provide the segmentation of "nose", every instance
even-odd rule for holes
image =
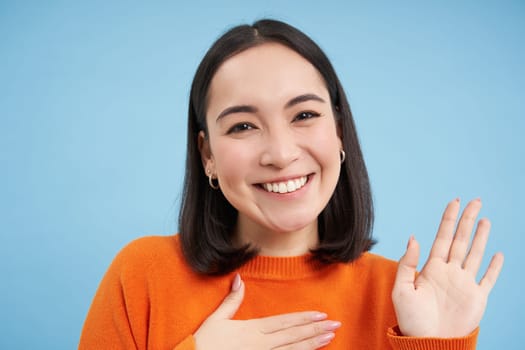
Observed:
[[[285,168],[299,158],[300,148],[297,141],[292,132],[286,129],[275,129],[268,132],[266,137],[263,140],[263,150],[260,161],[261,165],[268,166],[272,166],[281,169]]]

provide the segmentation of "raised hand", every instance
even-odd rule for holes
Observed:
[[[400,330],[403,335],[408,336],[449,338],[466,336],[476,329],[480,322],[486,306],[488,296],[497,279],[503,264],[503,255],[499,253],[493,256],[484,276],[479,283],[475,279],[480,266],[490,230],[490,222],[486,219],[479,220],[470,250],[469,245],[471,233],[481,206],[481,202],[478,198],[467,205],[456,227],[456,222],[460,206],[459,200],[451,201],[446,208],[428,259],[420,274],[416,276],[416,268],[419,256],[419,244],[411,237],[405,254],[400,260],[392,296]]]
[[[300,312],[248,320],[231,320],[243,301],[245,285],[237,274],[232,284],[231,293],[225,298],[223,302],[203,323],[194,335],[197,350],[206,350],[210,349],[217,350],[238,350],[242,349],[265,350],[271,349],[286,350],[306,350],[317,349],[329,344],[335,336],[334,331],[341,326],[340,322],[328,320],[326,314],[315,311]]]

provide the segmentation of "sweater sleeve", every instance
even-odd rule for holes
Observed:
[[[173,350],[195,350],[195,340],[193,336],[191,335],[187,337],[184,340],[176,346],[175,347]]]
[[[147,285],[147,277],[149,260],[142,254],[137,254],[136,250],[140,248],[132,245],[123,249],[114,260],[101,281],[90,308],[83,327],[79,343],[79,350],[103,349],[144,350],[149,348],[148,339],[150,304]],[[196,345],[193,337],[190,333],[171,349],[176,350],[194,350]],[[166,344],[166,350],[170,346]]]
[[[426,349],[441,350],[476,350],[477,337],[479,332],[479,328],[477,328],[467,336],[458,338],[431,338],[409,337],[402,336],[402,335],[398,327],[388,329],[387,336],[393,350],[422,350]]]
[[[79,343],[79,350],[98,349],[133,349],[137,350],[141,348],[133,331],[126,303],[125,291],[120,280],[122,265],[122,261],[118,255],[109,268],[101,282],[92,303],[85,321]]]

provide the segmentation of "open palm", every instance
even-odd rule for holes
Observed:
[[[490,230],[490,222],[486,219],[480,219],[469,251],[470,237],[482,202],[478,199],[468,203],[456,227],[456,220],[459,213],[459,200],[452,201],[446,208],[428,260],[419,275],[415,276],[419,255],[419,244],[411,237],[405,255],[401,258],[392,295],[400,330],[406,336],[451,338],[466,336],[478,327],[485,309],[488,296],[495,283],[503,264],[503,255],[499,253],[493,256],[485,274],[479,283],[475,279],[480,266]]]

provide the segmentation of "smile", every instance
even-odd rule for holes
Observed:
[[[265,183],[261,184],[262,188],[269,192],[280,193],[288,193],[297,191],[305,185],[308,179],[307,175],[298,178],[280,182]]]

